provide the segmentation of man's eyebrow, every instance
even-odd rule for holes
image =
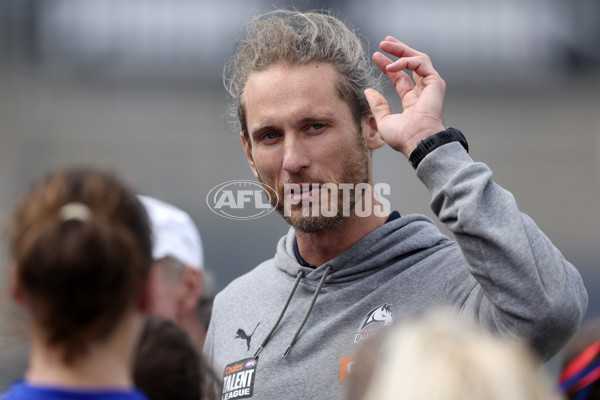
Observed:
[[[303,125],[309,123],[324,123],[332,125],[336,123],[336,118],[332,116],[324,115],[315,115],[313,116],[309,116],[301,119],[296,123],[299,125]],[[265,125],[263,126],[259,126],[249,131],[250,136],[255,136],[260,134],[266,131],[272,131],[270,130],[276,131],[280,129],[273,125]]]
[[[260,126],[254,129],[250,130],[250,136],[254,137],[264,132],[273,130],[277,130],[278,129],[274,126],[270,125],[266,125],[264,126]]]
[[[322,116],[314,116],[306,117],[300,120],[299,122],[300,124],[304,124],[313,122],[322,122],[330,124],[332,124],[336,121],[335,117],[324,115],[320,115]]]

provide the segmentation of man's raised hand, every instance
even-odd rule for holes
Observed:
[[[393,148],[409,157],[419,141],[429,136],[445,129],[443,123],[443,104],[446,84],[434,68],[428,56],[409,47],[389,35],[379,46],[382,51],[399,58],[393,61],[381,52],[374,53],[373,60],[380,70],[390,79],[402,101],[403,112],[396,114],[391,113],[388,103],[382,95],[373,89],[366,89],[365,94],[378,127],[381,137]],[[403,70],[412,71],[412,78]]]

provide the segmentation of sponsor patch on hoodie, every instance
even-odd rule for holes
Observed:
[[[342,357],[340,360],[339,379],[340,381],[344,381],[348,380],[352,372],[352,368],[355,362],[353,357]]]
[[[236,399],[240,399],[252,397],[255,379],[257,360],[253,358],[247,358],[227,365],[224,372],[223,385],[222,400]]]
[[[374,308],[367,313],[363,319],[354,337],[354,343],[360,343],[375,335],[380,328],[391,325],[393,321],[392,314],[391,304],[383,304]]]

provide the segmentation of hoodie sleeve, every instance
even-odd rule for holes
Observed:
[[[424,183],[432,194],[431,208],[448,229],[453,232],[467,262],[467,269],[479,283],[462,306],[464,312],[475,315],[480,321],[505,334],[519,337],[528,341],[543,359],[548,359],[560,349],[577,329],[587,308],[587,294],[580,275],[574,266],[566,260],[559,251],[528,216],[520,212],[512,194],[492,181],[492,171],[484,164],[474,162],[459,143],[450,143],[435,150],[422,161],[417,170],[417,175]]]

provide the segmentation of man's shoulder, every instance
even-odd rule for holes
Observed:
[[[236,278],[232,281],[222,290],[217,294],[217,298],[224,298],[233,293],[238,294],[240,290],[250,290],[259,284],[264,284],[265,280],[272,276],[275,270],[275,265],[274,258],[272,258],[262,262],[256,267],[244,274]]]

